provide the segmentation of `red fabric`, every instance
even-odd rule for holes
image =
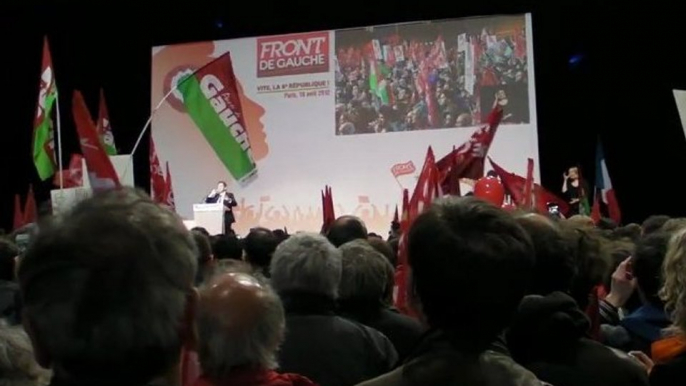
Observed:
[[[497,175],[499,176],[506,190],[510,195],[514,203],[518,207],[524,207],[524,189],[526,181],[524,177],[516,175],[507,171],[493,161],[489,157],[489,161]],[[537,184],[533,184],[533,194],[535,202],[535,207],[538,213],[544,214],[548,212],[547,204],[549,202],[557,204],[561,213],[566,215],[569,210],[568,204],[563,200]]]
[[[686,338],[682,335],[677,335],[654,342],[651,347],[652,360],[657,364],[663,364],[686,352]]]
[[[591,338],[597,341],[601,340],[600,339],[600,327],[601,323],[600,316],[600,301],[601,297],[604,293],[604,289],[602,285],[597,285],[599,286],[594,287],[590,295],[590,300],[586,310],[586,314],[591,322],[591,325],[589,333]]]
[[[14,209],[13,226],[13,230],[15,230],[21,228],[24,224],[24,215],[21,206],[21,202],[19,194],[15,194]]]
[[[397,295],[396,300],[396,307],[405,314],[414,315],[414,312],[410,308],[407,296],[408,292],[408,278],[409,272],[408,268],[407,243],[408,232],[413,221],[420,214],[437,198],[442,194],[439,182],[439,172],[436,166],[433,150],[429,146],[425,159],[424,165],[420,174],[412,196],[407,207],[407,219],[403,213],[403,220],[401,223],[401,236],[399,241],[398,258],[398,272],[396,276]]]
[[[258,369],[234,370],[228,378],[219,383],[215,383],[203,376],[195,382],[194,386],[319,386],[307,378],[301,375],[285,373],[281,374],[271,370]]]
[[[593,205],[591,211],[591,217],[594,223],[598,224],[602,216],[601,214],[600,201],[600,194],[596,192],[594,199]]]
[[[614,189],[609,189],[606,193],[607,203],[608,207],[609,217],[618,224],[621,224],[621,217],[622,217],[618,202],[616,198]]]
[[[327,185],[322,193],[322,211],[323,219],[322,230],[322,234],[326,234],[334,222],[336,217],[335,216],[333,200],[331,187]]]
[[[201,369],[198,358],[197,353],[193,351],[189,351],[184,348],[182,352],[181,366],[182,386],[193,386],[200,377],[201,373]]]
[[[399,223],[400,221],[399,213],[397,204],[395,207],[394,216],[392,222],[395,223]]]
[[[485,159],[498,128],[501,121],[503,112],[501,108],[497,107],[491,111],[488,117],[487,124],[483,126],[472,134],[470,139],[436,162],[437,167],[441,174],[441,183],[444,191],[448,192],[451,191],[450,182],[455,179],[463,178],[467,178],[475,180],[481,178],[484,174],[484,165]]]
[[[83,185],[83,170],[82,161],[83,157],[79,154],[72,154],[68,170],[62,170],[57,173],[56,174],[53,179],[53,185],[60,188],[60,175],[62,178],[62,183],[64,188],[70,188],[79,187]]]
[[[534,180],[533,174],[534,170],[534,161],[530,157],[527,161],[527,174],[525,182],[524,191],[524,208],[533,208],[533,195],[532,197]]]
[[[150,184],[151,196],[154,202],[159,203],[164,203],[164,194],[166,187],[166,183],[163,170],[162,170],[159,159],[157,155],[154,141],[151,135],[150,139],[149,150],[150,176]]]
[[[32,186],[30,184],[27,198],[25,203],[24,212],[24,224],[28,224],[33,223],[37,221],[37,206]]]
[[[166,162],[166,176],[165,180],[164,199],[164,204],[170,208],[175,211],[176,209],[175,205],[175,201],[172,183],[171,175],[168,162]]]
[[[81,147],[82,153],[86,161],[91,186],[94,191],[121,187],[117,174],[107,154],[103,148],[95,126],[86,105],[82,95],[79,91],[75,91],[73,97],[73,103],[72,108]]]

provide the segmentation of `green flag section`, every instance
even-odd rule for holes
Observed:
[[[177,86],[182,95],[187,112],[213,149],[217,156],[238,183],[244,185],[248,183],[256,176],[257,170],[252,154],[250,143],[244,120],[234,73],[230,56],[228,52],[181,81]]]
[[[41,180],[45,180],[51,177],[55,172],[54,139],[54,135],[51,118],[51,114],[53,106],[57,97],[57,90],[55,82],[54,73],[47,38],[45,38],[44,42],[40,85],[37,110],[34,122],[33,135],[33,160],[39,176]]]
[[[388,68],[382,64],[379,64],[375,59],[370,62],[370,76],[369,74],[370,91],[379,98],[382,104],[387,105],[390,103],[387,84],[385,78],[391,72]]]

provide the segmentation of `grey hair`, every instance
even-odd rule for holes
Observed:
[[[18,275],[24,302],[24,313],[34,335],[34,343],[48,352],[54,367],[86,379],[100,379],[105,373],[112,381],[146,382],[166,371],[178,362],[182,343],[180,333],[197,267],[196,248],[190,233],[175,213],[156,204],[142,192],[127,188],[108,191],[81,202],[73,210],[58,218],[40,232],[20,264]]]
[[[4,321],[0,321],[0,386],[40,386],[47,385],[51,375],[50,371],[41,368],[35,361],[32,347],[28,336],[20,326],[12,327],[8,326]]]
[[[285,328],[285,316],[283,307],[279,297],[263,278],[252,276],[239,269],[237,274],[251,277],[261,284],[263,289],[259,313],[255,318],[256,322],[245,329],[233,329],[224,327],[237,317],[240,318],[241,309],[225,309],[221,315],[217,315],[214,310],[203,307],[199,307],[196,323],[199,341],[198,346],[198,355],[203,373],[211,379],[217,381],[225,379],[236,366],[246,366],[273,369],[277,368],[276,352],[283,340]],[[209,286],[201,288],[201,296]],[[224,270],[223,275],[232,271]],[[215,282],[211,279],[209,283]]]
[[[364,299],[382,302],[388,281],[388,272],[393,270],[392,266],[384,256],[370,245],[366,240],[355,240],[342,245],[339,249],[342,254],[342,276],[339,289],[341,299]]]
[[[293,291],[306,292],[327,296],[334,299],[338,298],[338,288],[340,283],[342,270],[341,253],[322,235],[311,233],[298,233],[281,243],[275,251],[270,268],[272,285],[277,292],[281,293]]]

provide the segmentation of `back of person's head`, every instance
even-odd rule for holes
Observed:
[[[380,253],[386,258],[393,268],[397,265],[397,258],[395,253],[389,242],[386,242],[385,240],[377,238],[368,238],[368,244],[372,246],[376,251]]]
[[[673,234],[686,227],[686,218],[671,218],[665,223],[659,231],[670,234]]]
[[[562,234],[576,268],[576,274],[573,279],[570,293],[581,309],[585,309],[589,302],[589,297],[594,287],[602,284],[609,270],[610,264],[604,245],[605,241],[597,231],[593,228],[589,228],[582,224],[566,222],[560,223]]]
[[[277,247],[272,260],[270,268],[272,286],[280,294],[296,292],[323,296],[333,299],[337,299],[339,286],[341,278],[341,253],[323,236],[311,233],[299,233],[292,236]]]
[[[0,321],[0,385],[5,386],[43,386],[48,384],[50,379],[50,372],[40,367],[34,358],[34,354],[29,337],[20,326],[9,326],[4,321]]]
[[[15,274],[15,259],[20,253],[19,248],[11,240],[1,237],[0,238],[0,281],[13,281]]]
[[[266,282],[245,272],[229,272],[219,274],[210,280],[207,286],[201,288],[197,318],[198,344],[198,354],[203,374],[213,380],[215,384],[223,384],[235,369],[248,368],[273,369],[277,367],[276,352],[284,337],[285,319],[283,307],[279,298]]]
[[[242,260],[243,252],[243,248],[240,240],[234,235],[228,234],[230,235],[216,235],[211,240],[213,254],[216,260],[230,259],[237,260]]]
[[[348,301],[363,304],[367,306],[380,308],[385,303],[389,279],[388,272],[393,270],[388,260],[365,240],[355,240],[342,245],[339,249],[342,255],[342,275],[339,290],[340,301]],[[394,279],[391,274],[390,280]]]
[[[565,221],[571,225],[583,229],[591,229],[595,227],[594,221],[591,217],[584,215],[573,215]]]
[[[659,231],[663,226],[671,217],[664,215],[654,215],[648,217],[641,225],[643,235],[646,236],[655,232]]]
[[[24,303],[23,319],[32,340],[39,363],[74,381],[86,383],[111,383],[142,384],[165,373],[178,364],[183,337],[191,334],[195,293],[193,286],[197,263],[196,248],[190,233],[174,213],[156,204],[142,192],[126,188],[108,191],[81,202],[69,212],[42,229],[20,263],[18,277]]]
[[[199,230],[192,230],[191,233],[197,249],[197,255],[196,255],[198,266],[195,282],[196,285],[200,285],[203,281],[207,279],[212,268],[213,258],[212,250],[209,237]]]
[[[636,278],[638,288],[644,300],[653,305],[659,308],[663,307],[663,303],[659,297],[658,293],[662,285],[661,275],[661,271],[667,250],[667,246],[669,241],[669,234],[661,232],[654,232],[641,240],[636,246],[632,262],[633,273]]]
[[[665,308],[670,312],[672,321],[679,333],[686,334],[686,233],[686,229],[682,229],[673,235],[670,240],[661,272],[664,279],[664,283],[660,291],[660,297],[665,303]]]
[[[576,267],[569,252],[569,248],[556,224],[545,217],[540,215],[531,214],[518,217],[517,221],[529,235],[533,243],[536,258],[533,281],[530,290],[531,294],[545,295],[557,291],[568,293],[570,291],[573,279],[576,273]]]
[[[408,252],[414,290],[419,302],[421,310],[429,326],[446,331],[452,338],[452,343],[465,352],[476,353],[483,351],[508,324],[522,298],[528,290],[534,265],[534,252],[530,238],[514,218],[504,211],[486,202],[473,198],[448,198],[435,201],[430,208],[415,220],[409,232]]]
[[[210,238],[211,236],[209,232],[206,228],[202,227],[194,227],[190,230],[193,232],[197,232],[201,233],[207,237]]]
[[[367,239],[368,233],[365,225],[363,221],[357,217],[353,216],[342,216],[337,219],[334,222],[331,226],[327,234],[327,238],[336,248],[348,242],[358,239]]]
[[[261,269],[266,273],[268,273],[268,269],[274,252],[280,241],[278,237],[270,230],[265,228],[253,228],[243,241],[245,253],[246,261],[255,267]]]
[[[598,222],[596,226],[601,230],[605,230],[612,231],[618,228],[618,224],[613,220],[605,217],[602,217]]]
[[[273,229],[273,233],[277,238],[279,243],[281,243],[283,241],[284,241],[290,237],[286,230],[282,229],[275,229],[274,231]]]
[[[642,235],[642,229],[640,225],[633,223],[631,223],[624,226],[619,227],[612,232],[612,238],[619,240],[625,239],[635,243],[639,241]]]

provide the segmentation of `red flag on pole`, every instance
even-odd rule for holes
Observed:
[[[600,196],[597,192],[594,196],[594,200],[591,211],[591,217],[594,223],[598,224],[602,217],[600,205]]]
[[[164,199],[164,203],[173,210],[176,211],[175,205],[174,192],[173,194],[172,180],[170,171],[169,166],[169,162],[166,162],[166,176],[165,180]]]
[[[15,230],[21,228],[24,224],[24,215],[21,206],[21,200],[19,195],[15,193],[14,204],[13,230]]]
[[[164,173],[161,167],[159,159],[157,155],[154,141],[152,135],[150,138],[149,152],[150,170],[150,188],[151,196],[154,202],[161,204],[165,203],[164,193],[165,195],[166,183]]]
[[[73,97],[73,113],[83,155],[86,161],[88,169],[88,175],[91,186],[95,191],[121,187],[119,179],[113,166],[107,154],[103,148],[95,126],[86,105],[82,95],[79,91],[75,91]]]
[[[29,189],[24,209],[24,224],[28,224],[33,223],[37,221],[37,206],[32,186],[33,185],[29,185]]]
[[[515,205],[520,208],[524,208],[526,178],[509,172],[504,169],[489,158],[489,160],[494,170],[500,179],[507,193],[510,194]],[[544,214],[548,212],[548,203],[553,203],[557,205],[561,213],[565,215],[569,212],[569,205],[563,200],[539,185],[534,183],[532,187],[534,200],[534,206],[537,212]]]
[[[69,188],[78,187],[83,185],[83,168],[82,163],[83,157],[79,154],[72,154],[68,170],[62,170],[58,172],[53,179],[53,184],[59,187],[60,183],[60,176],[61,176],[64,188]]]
[[[433,201],[441,195],[441,190],[439,182],[439,172],[436,166],[433,150],[429,146],[425,160],[424,165],[420,174],[413,194],[407,207],[407,219],[403,213],[403,220],[401,223],[401,236],[399,241],[398,258],[398,267],[395,278],[396,289],[395,300],[396,307],[403,313],[412,315],[414,314],[408,302],[408,280],[409,268],[407,251],[408,233],[412,223]]]
[[[104,149],[108,155],[117,155],[116,147],[110,123],[109,115],[103,90],[101,88],[100,93],[100,99],[98,119],[96,127]]]
[[[400,219],[399,214],[398,207],[396,204],[395,208],[394,215],[392,222],[396,224],[398,224],[400,223]]]
[[[533,191],[534,179],[533,175],[534,169],[534,161],[530,157],[527,161],[527,174],[525,182],[524,193],[524,199],[523,206],[528,209],[533,208]]]
[[[503,109],[498,106],[490,112],[486,124],[471,135],[470,139],[436,162],[437,167],[441,173],[441,181],[444,191],[451,192],[450,184],[457,178],[458,182],[460,178],[479,179],[484,175],[484,166],[485,160],[502,118],[503,114]]]
[[[322,234],[326,234],[335,220],[334,206],[333,202],[331,186],[326,185],[322,194],[322,213],[323,215]]]

